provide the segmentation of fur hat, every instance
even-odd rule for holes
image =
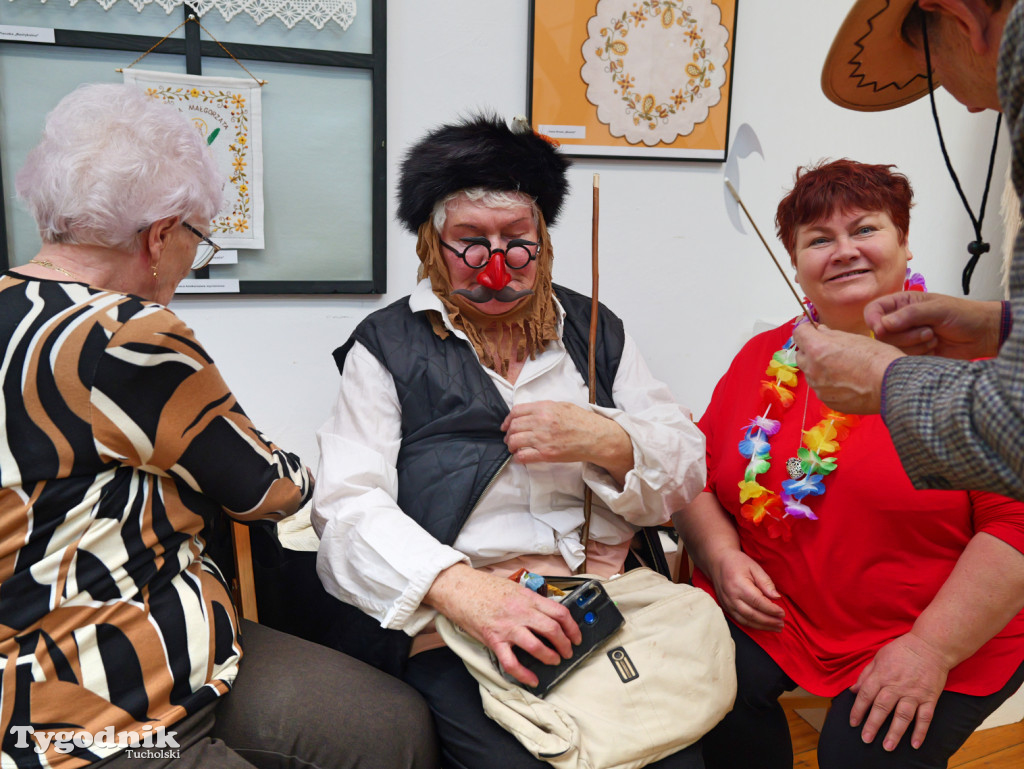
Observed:
[[[902,36],[902,26],[915,0],[858,0],[852,7],[836,35],[824,64],[821,81],[823,91],[830,100],[843,107],[863,111],[881,111],[901,106],[928,94],[927,74],[920,68],[915,52]],[[933,72],[933,80],[937,88],[940,84]]]
[[[468,188],[479,187],[496,191],[520,191],[534,197],[547,224],[553,224],[560,210],[568,187],[566,171],[570,163],[552,144],[518,121],[515,130],[508,127],[504,121],[493,115],[475,115],[455,124],[447,124],[433,130],[409,149],[401,165],[398,189],[398,218],[413,234],[431,215],[435,204],[449,194]]]

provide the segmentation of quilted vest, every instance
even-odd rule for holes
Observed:
[[[357,340],[392,374],[401,408],[402,442],[397,461],[399,507],[440,542],[451,545],[486,488],[510,456],[499,427],[510,410],[468,343],[451,335],[442,341],[433,331],[425,312],[412,313],[405,297],[369,316],[357,326],[349,340],[333,353],[340,373],[348,353]],[[347,653],[394,674],[400,674],[412,639],[404,632],[384,629],[373,619],[351,606],[343,629],[331,643]],[[613,407],[612,388],[625,341],[622,321],[603,305],[599,306],[596,353],[596,400],[599,405]],[[591,300],[562,286],[552,287],[566,313],[562,342],[586,384],[588,380],[588,346]]]

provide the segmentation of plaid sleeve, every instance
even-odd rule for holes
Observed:
[[[1018,321],[995,359],[967,362],[927,356],[908,356],[893,362],[886,373],[883,388],[883,415],[906,472],[917,488],[985,490],[1024,500],[1024,323]],[[1014,301],[1014,316],[1024,312],[1024,296]],[[1018,251],[1018,269],[1024,271],[1024,257]]]
[[[982,361],[963,362],[926,356],[906,357],[891,363],[883,383],[883,415],[908,476],[917,488],[986,490],[1024,500],[1024,231],[1017,236],[1010,278],[1010,306],[1004,305],[1002,332],[1007,334],[996,358]],[[1024,55],[1024,3],[1015,4],[1007,18],[999,56],[998,76],[999,96],[1012,144],[1012,179],[1019,196],[1024,190]]]

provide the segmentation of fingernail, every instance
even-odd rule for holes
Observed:
[[[887,740],[883,742],[883,747],[885,751],[891,752],[895,749],[895,745],[891,740]]]

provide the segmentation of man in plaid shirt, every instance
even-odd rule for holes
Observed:
[[[820,397],[834,409],[852,413],[882,413],[907,474],[917,488],[986,490],[1024,500],[1024,237],[1017,238],[1012,265],[1009,302],[981,302],[935,294],[903,293],[881,298],[864,309],[876,339],[803,324],[793,336],[799,348],[798,364]],[[857,0],[834,40],[822,76],[823,91],[836,103],[853,109],[876,110],[898,107],[929,92],[924,53],[929,53],[934,79],[971,110],[1000,109],[1007,119],[1012,145],[1012,178],[1019,197],[1024,193],[1024,0]]]

